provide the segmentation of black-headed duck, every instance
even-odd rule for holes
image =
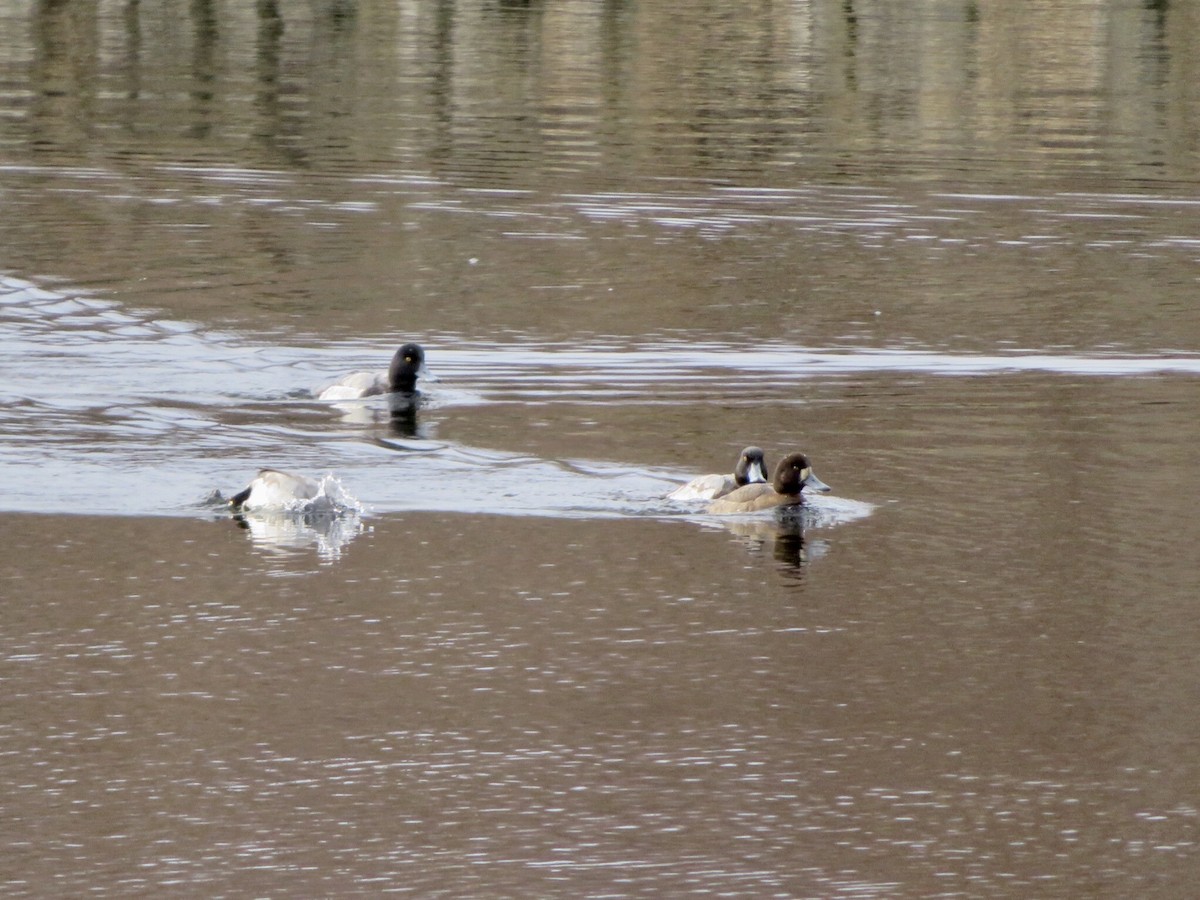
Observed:
[[[767,482],[766,466],[763,451],[759,447],[750,446],[743,449],[736,463],[733,473],[728,475],[714,474],[699,476],[668,494],[668,499],[681,500],[712,500],[722,497],[747,484]]]
[[[710,513],[722,514],[755,512],[774,508],[799,505],[802,501],[802,492],[806,489],[823,492],[832,490],[816,476],[808,459],[803,453],[792,453],[779,462],[772,484],[757,483],[745,485],[711,503],[706,511]]]
[[[350,373],[324,388],[317,395],[319,400],[349,400],[396,392],[411,394],[416,390],[418,375],[428,374],[425,365],[425,355],[421,346],[415,343],[406,343],[397,350],[387,371]]]

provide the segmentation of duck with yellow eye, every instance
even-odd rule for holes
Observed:
[[[418,376],[424,375],[432,380],[425,365],[425,355],[422,347],[414,343],[406,343],[397,350],[387,371],[374,372],[368,371],[350,373],[317,392],[317,400],[354,400],[382,394],[397,393],[411,396],[415,395]]]
[[[728,475],[712,474],[698,477],[668,494],[666,498],[674,500],[714,500],[730,493],[742,486],[753,483],[763,483],[767,481],[764,453],[759,447],[750,446],[743,449],[735,465],[733,473]]]
[[[747,484],[716,500],[708,506],[707,511],[714,514],[748,513],[800,505],[802,501],[802,492],[806,489],[819,492],[828,492],[832,489],[816,476],[809,460],[805,454],[797,452],[784,457],[777,466],[772,483],[755,483]]]

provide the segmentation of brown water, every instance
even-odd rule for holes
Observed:
[[[1188,896],[1200,870],[1196,477],[1200,362],[1200,85],[1192,61],[1200,20],[1187,3],[823,2],[679,8],[657,3],[0,3],[0,692],[0,890],[7,896],[155,895],[678,896]],[[797,521],[711,518],[662,496],[693,473],[726,470],[745,443],[761,443],[772,461],[801,446],[833,489]],[[260,464],[335,475],[363,508],[333,520],[232,518],[206,496],[238,489]],[[381,403],[341,410],[312,400],[311,389],[345,371],[382,365],[402,339],[420,340],[438,377],[415,416],[393,419]]]

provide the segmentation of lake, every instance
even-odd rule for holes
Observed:
[[[1200,466],[1200,86],[1192,61],[1200,17],[1183,2],[776,0],[745,6],[537,0],[87,3],[0,0],[0,687],[0,792],[5,896],[296,896],[394,893],[445,897],[1180,897],[1194,889],[1200,832],[1197,473]],[[793,515],[716,516],[665,494],[697,474],[726,471],[751,443],[774,462],[801,449],[831,489]],[[337,517],[231,515],[224,502],[265,465],[335,479],[353,502]],[[395,412],[384,397],[334,405],[314,392],[346,371],[381,368],[410,339],[424,346],[431,373],[418,408]]]

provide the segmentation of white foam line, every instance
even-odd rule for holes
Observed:
[[[514,348],[515,358],[504,361],[503,368],[510,378],[520,379],[519,370],[584,370],[584,374],[570,376],[575,380],[602,380],[606,370],[621,371],[626,381],[663,375],[674,381],[685,377],[686,370],[708,371],[733,369],[742,371],[799,374],[853,373],[899,371],[957,375],[974,375],[1034,371],[1086,375],[1144,375],[1166,373],[1200,374],[1200,356],[1171,356],[1064,355],[1041,353],[985,354],[949,354],[898,350],[814,351],[801,348],[761,348],[749,351],[732,348],[695,350],[690,348],[631,349],[618,351],[559,350],[525,347]],[[471,369],[471,362],[495,372],[497,363],[495,348],[447,351],[457,358],[446,363],[447,370]]]

